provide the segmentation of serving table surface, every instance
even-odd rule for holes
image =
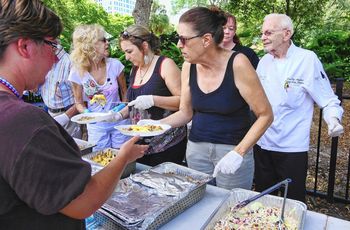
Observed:
[[[216,187],[211,185],[207,185],[206,191],[204,197],[200,201],[189,208],[161,227],[160,230],[177,230],[181,229],[192,230],[199,230],[203,227],[207,220],[229,193],[229,190],[224,189]],[[350,229],[350,222],[337,218],[332,217],[319,213],[311,211],[307,211],[305,220],[304,225],[304,230],[318,230],[322,229],[329,230],[335,230]],[[148,168],[149,167],[144,165],[136,163],[136,172],[139,172]],[[101,226],[98,230],[102,230]]]

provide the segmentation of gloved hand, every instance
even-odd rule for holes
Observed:
[[[143,126],[146,125],[157,125],[161,124],[159,120],[145,119],[143,119],[139,121],[138,120],[137,125]]]
[[[232,174],[241,166],[243,159],[243,157],[235,151],[233,150],[229,152],[217,163],[217,164],[214,170],[213,177],[216,177],[219,171],[220,172],[224,174]]]
[[[70,120],[70,119],[66,113],[62,113],[62,114],[55,116],[54,119],[62,126],[66,125]]]
[[[332,137],[336,137],[341,135],[344,131],[344,129],[342,125],[340,124],[339,120],[335,117],[330,117],[327,123],[328,127],[328,135]]]
[[[87,109],[84,109],[83,113],[90,113],[92,111],[90,110],[86,108]]]
[[[111,110],[108,113],[109,116],[107,117],[105,121],[108,122],[116,122],[124,119],[123,118],[123,117],[121,113],[119,112],[115,112]]]
[[[143,96],[139,96],[134,100],[128,103],[128,106],[133,106],[137,109],[139,109],[144,110],[149,108],[153,106],[154,106],[154,104],[153,95],[141,95]]]

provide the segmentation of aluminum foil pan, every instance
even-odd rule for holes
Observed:
[[[92,171],[94,171],[94,165],[96,166],[96,165],[104,167],[107,163],[108,165],[108,160],[112,159],[113,158],[111,155],[117,156],[119,149],[107,148],[106,149],[99,151],[93,152],[89,154],[83,155],[82,158],[91,164],[92,168]],[[129,163],[125,168],[121,176],[121,178],[124,178],[129,176],[130,174],[135,172],[136,168],[136,162],[131,162],[133,163]],[[98,159],[97,161],[95,158],[97,156],[103,156]],[[95,167],[96,171],[97,169],[97,167]],[[108,158],[107,156],[106,154],[108,154]],[[98,161],[101,160],[103,161]]]
[[[95,215],[98,221],[102,224],[105,229],[156,229],[173,218],[180,213],[201,199],[205,192],[206,183],[213,178],[210,176],[173,163],[163,163],[151,169],[138,173],[120,181],[115,191],[109,199]]]
[[[225,216],[230,212],[230,208],[234,207],[236,204],[253,196],[259,193],[253,191],[242,189],[237,188],[232,190],[227,197],[218,207],[210,217],[203,227],[200,229],[205,230],[209,230],[213,229],[217,222]],[[303,229],[306,212],[307,208],[305,204],[299,201],[295,200],[287,199],[286,202],[284,216],[288,216],[292,218],[298,222],[298,229]],[[268,207],[275,207],[282,208],[283,199],[284,198],[270,195],[266,195],[253,202],[249,206],[255,202],[259,202]]]

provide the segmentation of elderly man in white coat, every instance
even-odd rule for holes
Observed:
[[[340,102],[334,93],[321,63],[314,52],[295,46],[291,39],[293,32],[292,20],[286,14],[270,14],[265,17],[261,36],[264,47],[266,53],[260,61],[256,70],[272,107],[274,115],[274,121],[257,143],[255,154],[255,176],[256,190],[261,191],[286,178],[292,178],[288,191],[288,197],[305,202],[306,187],[305,186],[308,163],[307,153],[309,149],[310,130],[313,113],[314,103],[323,109],[323,117],[328,125],[328,134],[332,137],[338,136],[343,133],[343,128],[340,123],[343,112]]]

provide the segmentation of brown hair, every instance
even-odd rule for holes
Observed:
[[[237,24],[236,17],[233,15],[227,12],[226,11],[225,16],[227,20],[230,18],[232,19],[235,29],[235,31],[236,33],[237,28]],[[233,41],[235,44],[239,44],[240,45],[241,43],[239,38],[237,34],[235,33],[234,38],[233,36]]]
[[[28,38],[38,42],[42,41],[44,37],[50,37],[55,38],[59,36],[63,28],[59,17],[39,0],[0,0],[0,60],[7,46],[14,41],[20,38]]]
[[[124,40],[128,40],[133,44],[139,48],[141,51],[142,49],[142,44],[144,41],[148,43],[152,52],[157,55],[161,54],[160,53],[160,39],[155,35],[149,31],[146,27],[139,25],[130,25],[126,30],[122,32],[119,39],[119,43]]]
[[[223,11],[219,8],[215,6],[210,6],[208,7],[195,7],[189,10],[182,14],[179,20],[179,23],[187,23],[191,25],[194,30],[199,34],[197,35],[203,35],[207,33],[211,33],[216,44],[220,44],[224,37],[223,26],[226,24],[227,20]]]

